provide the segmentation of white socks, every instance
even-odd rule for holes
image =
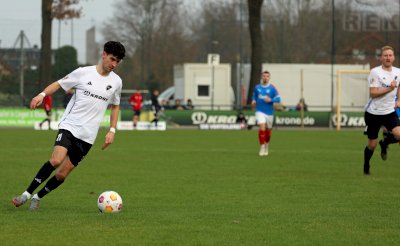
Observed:
[[[31,194],[28,192],[26,191],[21,194],[26,197],[28,199],[32,198],[31,197]]]
[[[40,200],[40,197],[39,199],[38,194],[36,194],[31,198],[38,200]]]

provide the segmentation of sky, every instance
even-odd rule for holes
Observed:
[[[102,37],[100,32],[100,28],[103,22],[113,16],[115,0],[81,0],[79,6],[81,6],[83,15],[80,19],[74,19],[72,26],[70,21],[64,22],[62,21],[60,27],[60,40],[58,37],[59,23],[55,19],[52,24],[52,48],[57,49],[60,41],[60,46],[72,44],[78,51],[78,59],[79,63],[86,63],[86,48],[85,39],[87,30],[94,26],[96,27],[96,42],[102,42]],[[21,31],[26,35],[31,47],[35,45],[40,47],[41,25],[41,0],[0,0],[0,48],[13,48]],[[20,47],[18,42],[17,47]]]

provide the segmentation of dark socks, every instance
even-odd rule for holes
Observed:
[[[366,146],[364,150],[364,174],[369,175],[370,173],[370,165],[369,163],[374,151],[371,150]]]
[[[37,187],[48,178],[55,169],[50,163],[48,160],[41,168],[36,175],[27,189],[27,193],[28,191],[31,195]]]
[[[374,152],[374,151],[371,150],[366,146],[364,150],[364,164],[368,164],[369,166],[369,162]]]
[[[42,198],[50,192],[55,189],[64,182],[63,180],[61,181],[57,180],[56,176],[53,176],[46,184],[38,193],[38,197],[41,198]]]
[[[383,143],[385,146],[389,146],[388,145],[393,143],[397,143],[398,141],[391,132],[388,132],[383,134],[384,135],[383,139]]]
[[[46,122],[48,122],[50,125],[50,120],[49,119],[45,119],[39,124],[41,125],[45,123]]]

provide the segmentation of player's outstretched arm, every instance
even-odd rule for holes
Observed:
[[[35,109],[42,104],[43,100],[46,95],[51,95],[55,93],[61,87],[59,83],[57,82],[53,82],[53,83],[46,87],[44,90],[31,100],[30,107],[30,109]]]

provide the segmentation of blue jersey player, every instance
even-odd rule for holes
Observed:
[[[260,146],[259,156],[268,156],[268,146],[270,141],[273,122],[274,103],[279,103],[281,100],[279,93],[275,86],[270,83],[270,74],[267,70],[262,73],[262,79],[261,83],[256,86],[254,90],[252,101],[252,105],[256,108],[255,112],[257,123],[259,126],[259,130],[258,134]]]

